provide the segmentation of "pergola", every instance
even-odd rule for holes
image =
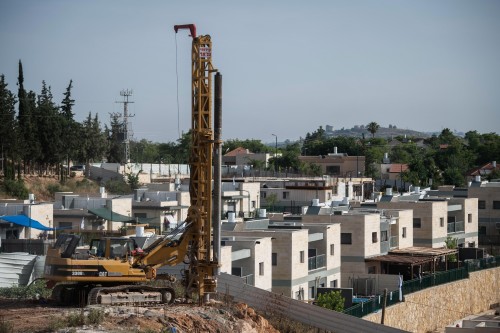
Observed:
[[[435,274],[436,270],[436,264],[439,259],[444,258],[445,262],[445,270],[448,270],[448,257],[452,255],[458,256],[458,249],[438,248],[414,247],[410,247],[391,251],[386,255],[381,255],[365,259],[366,262],[379,262],[383,265],[385,265],[386,272],[390,271],[395,266],[399,267],[404,266],[408,268],[408,272],[412,278],[416,275],[415,268],[418,267],[417,273],[421,273],[423,264],[429,264],[430,272]]]

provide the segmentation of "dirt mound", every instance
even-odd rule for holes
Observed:
[[[218,302],[203,306],[181,304],[165,307],[105,307],[95,306],[84,308],[67,308],[52,306],[48,304],[41,304],[0,299],[0,329],[8,328],[7,332],[19,333],[24,332],[38,333],[47,332],[68,332],[68,326],[74,333],[89,333],[106,332],[110,333],[127,332],[141,333],[168,332],[186,333],[191,332],[224,333],[279,333],[268,321],[245,304],[239,303],[229,305]],[[95,321],[96,313],[101,316],[101,320]],[[85,323],[74,319],[85,318]]]

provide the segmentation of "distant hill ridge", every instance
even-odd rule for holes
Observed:
[[[394,125],[389,125],[389,127],[380,127],[375,134],[375,137],[388,139],[393,138],[399,136],[403,136],[419,138],[426,138],[430,137],[434,134],[438,135],[440,133],[427,133],[406,129],[399,129]],[[326,125],[325,132],[326,135],[334,137],[342,136],[351,137],[356,137],[361,138],[364,134],[366,138],[370,138],[372,135],[368,130],[365,125],[356,125],[349,129],[343,128],[336,130],[333,129],[334,126]]]

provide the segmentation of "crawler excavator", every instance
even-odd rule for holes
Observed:
[[[209,35],[197,36],[194,24],[174,26],[174,30],[189,29],[193,38],[192,45],[192,142],[190,161],[190,192],[191,204],[185,221],[169,235],[164,236],[142,250],[136,248],[134,241],[130,239],[108,237],[92,240],[88,251],[80,253],[76,250],[80,239],[79,235],[62,234],[48,251],[45,265],[44,278],[53,289],[52,298],[63,303],[79,300],[91,304],[139,304],[172,303],[176,297],[173,287],[166,285],[156,287],[150,282],[157,279],[157,268],[166,265],[173,266],[184,262],[189,265],[184,275],[184,280],[187,294],[198,291],[200,304],[211,293],[215,292],[216,284],[215,273],[218,266],[217,258],[213,259],[211,239],[212,219],[212,161],[214,142],[212,124],[212,74],[216,71],[211,64],[211,39]]]

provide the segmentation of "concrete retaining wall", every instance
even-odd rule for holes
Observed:
[[[426,333],[445,326],[469,315],[476,314],[490,309],[491,305],[500,303],[500,267],[470,273],[469,279],[459,281],[431,288],[405,296],[405,301],[386,308],[385,321],[386,325],[412,332],[421,333]],[[379,323],[381,322],[381,311],[364,317],[363,319]]]

